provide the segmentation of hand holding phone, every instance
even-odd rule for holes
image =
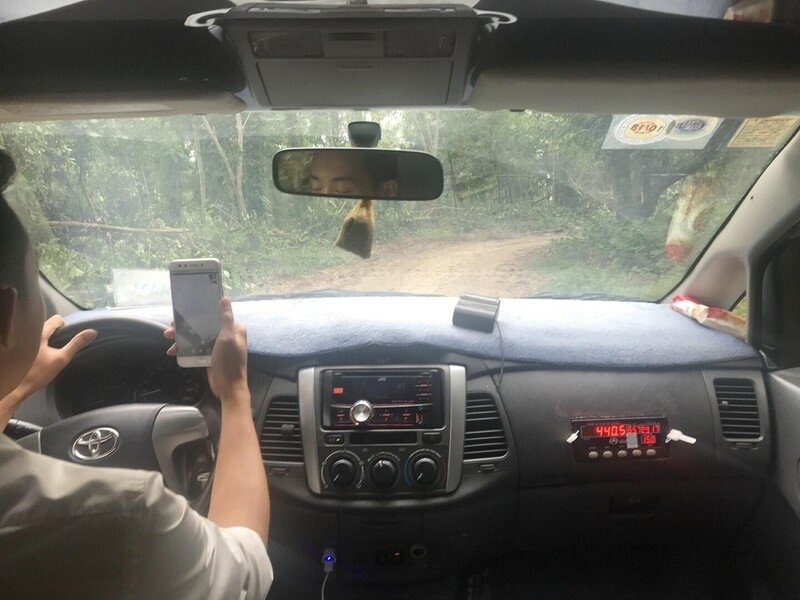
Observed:
[[[219,312],[221,324],[220,332],[213,349],[211,365],[208,370],[208,377],[209,385],[214,395],[224,403],[243,399],[249,406],[249,392],[247,380],[247,340],[245,327],[234,320],[230,299],[224,298],[219,302]]]
[[[220,331],[220,322],[219,303],[222,297],[221,270],[219,261],[212,258],[175,260],[170,263],[170,276],[178,365],[182,367],[205,367],[211,365],[211,355],[214,344]]]
[[[208,378],[210,387],[215,396],[223,402],[249,398],[247,378],[247,340],[245,327],[234,320],[230,299],[224,298],[218,304],[221,328],[213,349],[211,364],[208,369]],[[174,324],[163,333],[166,338],[174,341],[176,336]],[[173,344],[166,352],[171,356],[177,356],[177,345]]]

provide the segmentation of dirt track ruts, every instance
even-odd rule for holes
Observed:
[[[468,237],[432,240],[417,238],[385,245],[375,245],[371,259],[364,260],[354,257],[343,265],[322,270],[314,274],[283,282],[274,292],[300,291],[318,289],[339,289],[365,291],[392,291],[454,295],[464,292],[493,296],[518,297],[537,293],[545,281],[531,269],[530,259],[535,252],[545,247],[557,236],[552,234],[532,234],[503,239],[484,239]]]

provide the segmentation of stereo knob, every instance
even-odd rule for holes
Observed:
[[[424,456],[414,460],[411,466],[411,472],[413,480],[416,484],[423,486],[428,486],[433,484],[439,479],[439,467],[436,461],[432,458]]]
[[[350,417],[352,422],[356,424],[360,424],[367,423],[372,418],[373,412],[373,408],[370,402],[366,400],[359,400],[351,405],[349,412]]]
[[[398,468],[392,459],[382,458],[373,463],[370,469],[370,477],[373,484],[380,489],[386,489],[390,488],[396,483],[398,476]]]
[[[354,463],[351,459],[342,457],[335,460],[328,468],[328,475],[332,483],[338,487],[344,487],[348,486],[354,482],[356,477],[356,468]]]

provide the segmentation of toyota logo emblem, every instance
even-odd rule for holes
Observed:
[[[115,429],[108,427],[99,427],[81,434],[75,441],[72,448],[72,453],[74,457],[82,461],[96,461],[107,457],[114,453],[119,447],[119,434]]]

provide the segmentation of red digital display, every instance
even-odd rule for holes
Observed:
[[[608,422],[592,425],[585,425],[581,427],[581,438],[610,438],[623,437],[629,434],[638,434],[642,435],[642,444],[647,445],[652,445],[656,443],[656,434],[661,433],[661,425],[658,423],[631,423]],[[647,438],[652,438],[651,442],[643,441]]]
[[[642,435],[641,440],[641,444],[644,445],[655,445],[657,441],[656,435],[650,434],[645,434],[647,435]]]

